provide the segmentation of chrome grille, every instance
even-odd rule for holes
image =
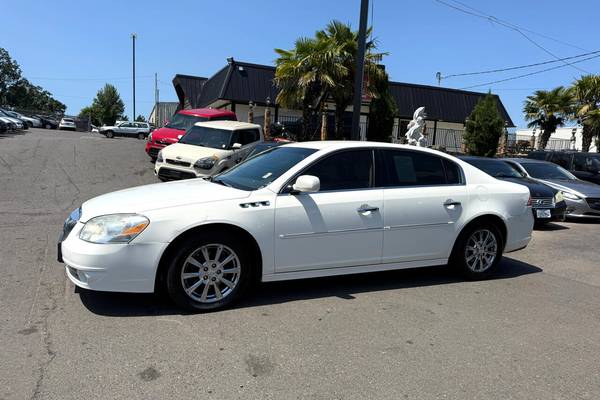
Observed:
[[[189,167],[191,164],[188,162],[176,160],[170,159],[166,159],[166,163],[185,167]]]
[[[532,198],[532,206],[533,208],[552,207],[554,206],[554,200],[553,198],[549,198],[543,197],[545,198]]]

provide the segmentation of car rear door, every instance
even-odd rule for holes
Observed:
[[[275,212],[275,254],[274,259],[276,272],[290,272],[315,269],[334,268],[374,264],[380,263],[383,237],[383,206],[382,189],[373,187],[374,172],[373,151],[367,148],[340,151],[322,158],[306,169],[300,174],[317,176],[321,183],[321,189],[315,193],[290,194],[287,190],[277,196]]]
[[[382,262],[386,263],[448,259],[457,234],[457,226],[461,225],[464,208],[468,206],[468,195],[462,171],[458,165],[452,161],[436,155],[419,151],[387,149],[378,150],[376,168],[378,185],[383,186],[384,230]]]

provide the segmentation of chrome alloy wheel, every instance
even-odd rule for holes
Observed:
[[[221,300],[231,294],[238,284],[240,279],[241,266],[239,258],[231,248],[221,244],[206,244],[195,250],[187,257],[181,270],[181,283],[186,294],[195,301],[203,303],[213,303]]]
[[[469,269],[474,272],[480,273],[485,271],[493,265],[498,249],[498,243],[495,235],[489,229],[483,229],[474,231],[467,241],[465,249],[465,261]]]

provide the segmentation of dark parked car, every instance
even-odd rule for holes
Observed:
[[[51,118],[38,115],[34,116],[39,119],[42,123],[42,127],[46,129],[57,129],[58,127],[58,121],[55,120]]]
[[[243,159],[245,160],[250,158],[257,154],[262,153],[262,152],[272,148],[275,147],[289,143],[288,141],[271,141],[267,142],[261,142],[256,145],[252,151],[248,153],[248,155]]]
[[[580,179],[600,184],[600,154],[598,153],[569,151],[536,151],[529,154],[527,158],[549,161],[558,165],[567,170]]]
[[[529,188],[532,199],[532,207],[534,216],[536,223],[542,223],[552,221],[564,221],[567,205],[560,190],[553,188],[534,179],[530,178],[517,167],[500,159],[481,157],[468,157],[458,157],[490,175],[498,179],[517,183],[525,186]]]
[[[5,122],[0,120],[0,133],[3,133],[8,132],[9,128],[10,128],[8,124],[8,123]]]
[[[600,219],[600,186],[591,182],[579,179],[568,171],[556,164],[550,162],[532,159],[518,158],[506,158],[505,161],[512,164],[528,176],[548,185],[561,191],[567,204],[567,217],[587,218]]]

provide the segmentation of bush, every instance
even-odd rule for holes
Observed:
[[[496,98],[489,92],[483,99],[479,101],[466,122],[464,140],[468,154],[480,156],[493,157],[497,151],[499,141],[505,129],[505,122],[502,118],[498,110]]]

